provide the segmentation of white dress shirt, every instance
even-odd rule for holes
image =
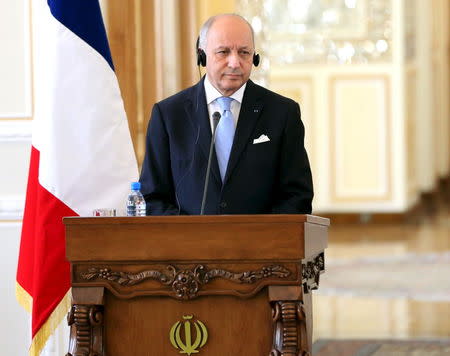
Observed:
[[[223,96],[211,83],[209,80],[208,75],[206,75],[204,82],[209,118],[212,132],[213,124],[212,114],[217,111],[222,115],[222,111],[216,99]],[[231,112],[232,112],[235,125],[235,129],[237,127],[237,123],[239,116],[244,92],[246,87],[246,82],[245,84],[230,96],[230,97],[234,99],[231,103]]]

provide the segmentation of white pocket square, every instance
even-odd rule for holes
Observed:
[[[257,144],[261,143],[268,142],[270,141],[269,137],[266,135],[262,134],[259,138],[253,140],[253,144]]]

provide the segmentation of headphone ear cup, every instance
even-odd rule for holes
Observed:
[[[206,55],[204,51],[202,49],[198,48],[197,51],[197,65],[200,65],[204,67],[206,66]]]
[[[256,68],[259,65],[260,61],[260,55],[258,54],[254,54],[253,59],[253,63]]]

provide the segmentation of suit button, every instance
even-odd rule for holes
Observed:
[[[220,205],[221,208],[226,208],[227,207],[227,203],[225,202],[221,202]]]

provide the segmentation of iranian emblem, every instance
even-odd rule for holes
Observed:
[[[170,341],[173,346],[177,349],[179,349],[181,354],[185,354],[190,355],[193,353],[197,353],[200,351],[197,349],[202,347],[206,344],[208,337],[208,333],[205,325],[199,320],[197,320],[191,324],[191,321],[194,315],[187,315],[183,316],[184,322],[178,321],[173,325],[170,331]],[[195,328],[195,339],[193,342],[193,337],[192,332]],[[194,326],[192,329],[192,325]]]

